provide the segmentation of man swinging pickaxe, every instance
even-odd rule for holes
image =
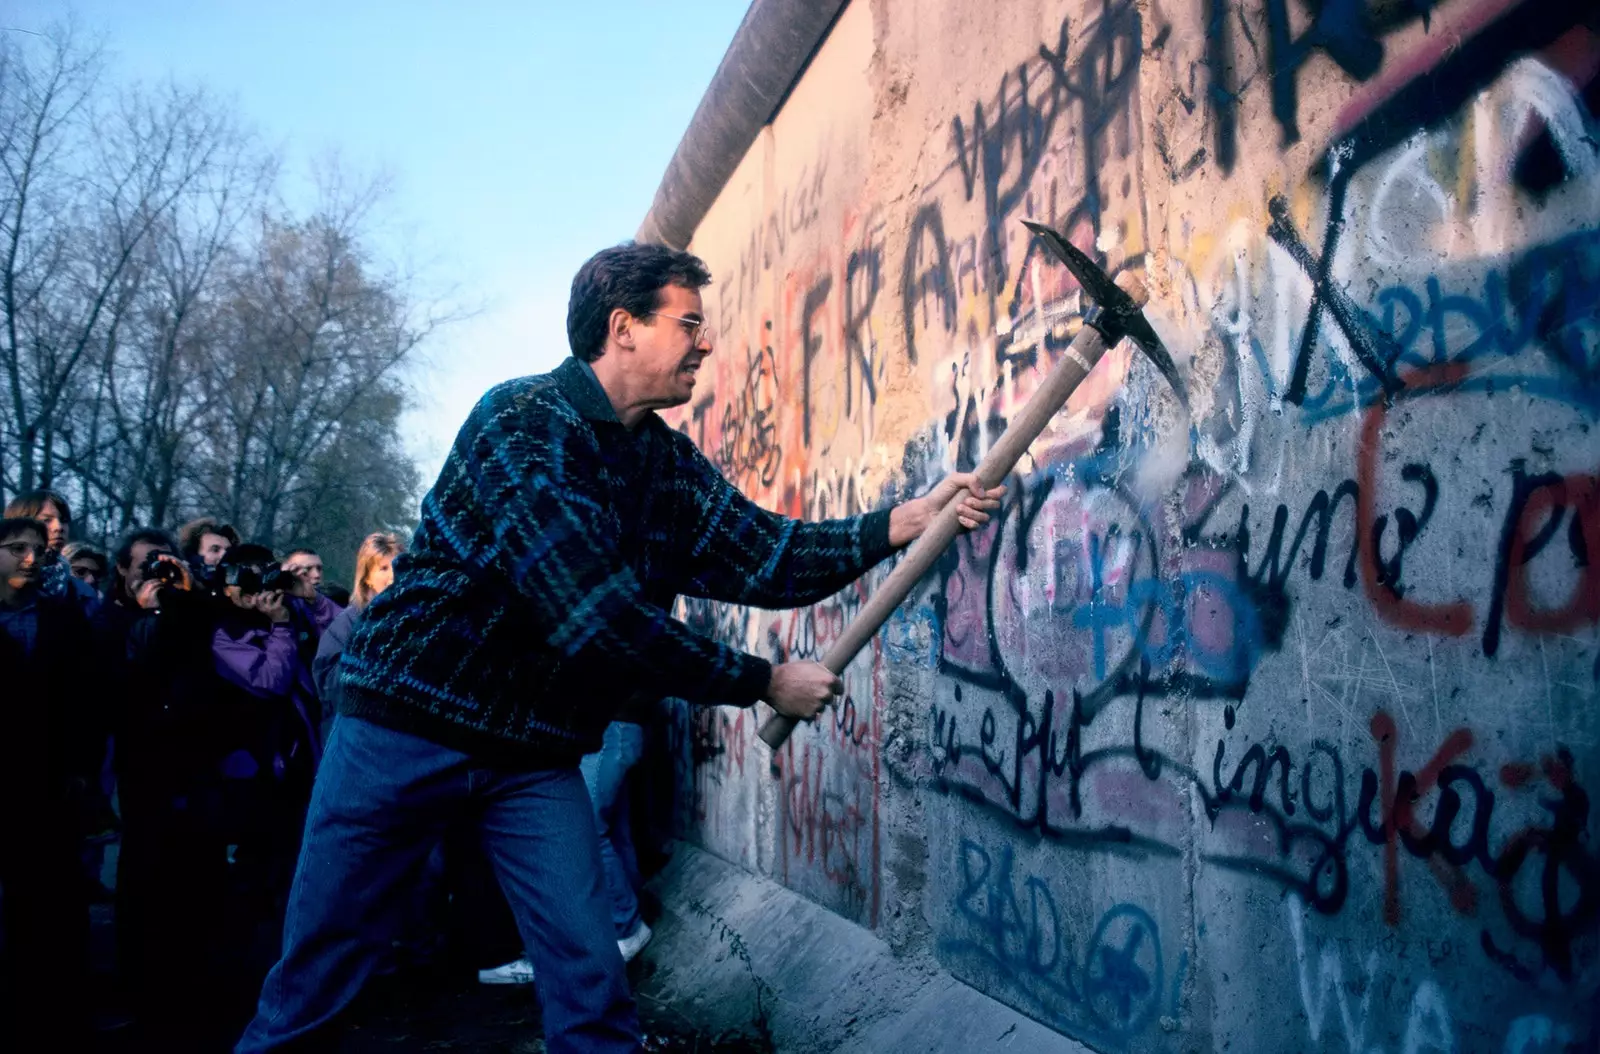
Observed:
[[[1060,234],[1040,223],[1022,221],[1073,274],[1092,305],[1083,317],[1084,325],[1059,362],[974,471],[981,488],[994,488],[1007,476],[1028,447],[1098,363],[1105,352],[1127,336],[1148,356],[1186,404],[1186,391],[1173,360],[1142,313],[1148,295],[1141,280],[1127,271],[1114,280]],[[950,502],[910,549],[821,660],[826,669],[840,675],[931,568],[960,531],[958,502]],[[794,730],[797,720],[774,713],[760,729],[760,738],[776,750]]]

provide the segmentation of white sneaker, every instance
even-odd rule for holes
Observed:
[[[653,934],[651,929],[641,920],[633,932],[627,937],[618,941],[618,947],[625,963],[633,960],[652,938]]]
[[[535,980],[535,971],[533,965],[524,957],[495,968],[479,970],[477,976],[480,984],[491,985],[511,985],[532,984]]]

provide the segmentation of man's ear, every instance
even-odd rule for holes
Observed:
[[[608,341],[631,351],[635,346],[635,339],[633,329],[639,320],[624,308],[614,308],[608,319]]]

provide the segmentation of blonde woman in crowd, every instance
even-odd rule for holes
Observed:
[[[321,637],[313,668],[313,676],[322,705],[322,727],[324,742],[341,697],[339,670],[340,658],[355,625],[373,598],[387,588],[394,580],[392,561],[404,551],[404,545],[395,534],[379,532],[368,535],[358,550],[354,585],[349,606],[335,618]]]

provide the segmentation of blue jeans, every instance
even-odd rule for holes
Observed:
[[[614,721],[605,730],[601,751],[582,758],[580,770],[594,807],[600,853],[617,939],[629,937],[641,922],[637,892],[641,885],[640,874],[631,834],[626,777],[630,769],[643,757],[644,729],[635,722]]]
[[[589,798],[577,770],[506,771],[476,765],[471,757],[423,739],[344,715],[335,723],[312,795],[305,835],[285,918],[283,953],[263,985],[258,1011],[235,1050],[241,1054],[295,1047],[325,1029],[383,963],[409,909],[411,890],[450,819],[475,814],[484,849],[513,910],[519,933],[537,972],[547,1047],[553,1054],[571,1052],[633,1052],[640,1049],[635,1009],[610,919]]]

